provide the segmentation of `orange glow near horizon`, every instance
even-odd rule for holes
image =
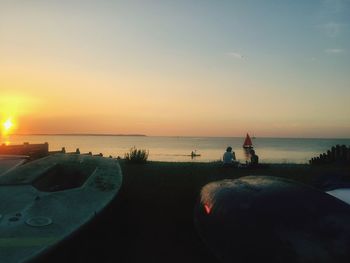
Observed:
[[[91,1],[84,5],[58,0],[52,1],[21,1],[6,1],[0,8],[0,137],[5,129],[3,124],[9,116],[15,125],[7,130],[12,134],[43,134],[80,133],[109,134],[142,134],[153,136],[233,137],[244,136],[248,132],[257,137],[320,138],[350,138],[350,107],[348,101],[350,94],[349,84],[350,53],[348,28],[350,13],[350,2],[343,0],[301,1],[280,6],[270,1],[223,1],[219,4],[215,1],[205,1],[199,8],[196,1],[140,1],[139,5],[131,1],[112,1],[107,5],[100,1]]]
[[[27,124],[32,122],[32,116],[36,116],[38,113],[45,112],[37,107],[39,101],[34,95],[28,94],[21,94],[17,92],[4,91],[1,95],[0,100],[0,136],[3,141],[7,140],[7,137],[19,131],[24,132],[20,130],[19,124],[26,120]],[[10,87],[12,85],[7,85]]]
[[[247,131],[259,137],[348,137],[350,124],[344,124],[346,118],[340,102],[333,108],[339,117],[335,119],[330,118],[332,114],[327,112],[321,117],[305,115],[309,110],[301,105],[297,107],[287,100],[280,101],[275,93],[269,95],[264,89],[258,91],[254,94],[249,90],[234,89],[234,97],[228,95],[224,97],[209,89],[218,81],[218,76],[209,74],[210,81],[204,82],[199,75],[193,75],[193,79],[170,77],[166,79],[162,76],[136,71],[138,79],[132,78],[131,71],[116,78],[112,76],[97,73],[89,74],[85,72],[72,72],[63,71],[59,73],[52,71],[49,67],[44,70],[33,66],[20,68],[14,72],[0,65],[0,80],[6,88],[0,92],[0,131],[4,128],[2,124],[9,115],[15,122],[15,127],[11,129],[11,134],[54,133],[100,133],[123,134],[143,134],[151,136],[198,136],[229,137],[244,136]],[[274,103],[257,100],[248,108],[245,100],[239,99],[246,96],[269,97]],[[222,114],[222,105],[230,105],[230,114]],[[233,82],[226,85],[243,86],[239,78]],[[199,87],[209,90],[209,95],[199,92]],[[167,90],[160,90],[159,87],[167,87]],[[327,116],[327,123],[323,120]]]

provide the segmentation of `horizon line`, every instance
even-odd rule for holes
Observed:
[[[129,137],[127,136],[134,137],[170,137],[199,138],[243,138],[246,136],[202,136],[204,135],[199,136],[195,135],[157,135],[135,134],[123,134],[103,133],[24,133],[20,134],[13,134],[11,135],[18,136],[112,136]],[[319,137],[321,136],[313,137],[294,137],[272,136],[252,136],[251,135],[252,139],[261,138],[284,139],[350,139],[350,137]]]
[[[122,134],[104,133],[26,133],[22,134],[13,134],[11,135],[20,136],[133,136],[145,137],[148,135],[140,134]]]

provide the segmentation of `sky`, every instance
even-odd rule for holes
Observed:
[[[283,0],[239,0],[235,1],[181,0],[174,1],[139,0],[111,1],[45,0],[0,0],[0,121],[13,120],[13,133],[93,133],[140,134],[166,136],[244,136],[246,132],[258,137],[315,137],[350,138],[350,0],[311,0],[307,1]]]

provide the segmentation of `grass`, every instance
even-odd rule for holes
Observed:
[[[136,147],[132,147],[128,153],[125,153],[125,157],[124,155],[125,161],[132,163],[146,163],[148,158],[149,152],[144,149],[137,149]]]
[[[68,257],[69,261],[82,262],[185,262],[217,263],[217,261],[201,241],[194,227],[193,219],[194,207],[196,205],[201,187],[212,181],[230,178],[236,178],[249,175],[263,175],[284,177],[323,189],[322,183],[332,178],[337,178],[346,181],[350,181],[350,168],[334,166],[314,166],[299,164],[272,164],[265,168],[259,169],[249,169],[227,168],[222,167],[221,163],[185,163],[157,162],[149,161],[143,164],[137,164],[121,160],[120,163],[123,175],[123,186],[115,201],[109,208],[107,213],[100,222],[96,222],[93,229],[85,232],[84,236],[77,237],[75,241],[66,246],[62,253],[56,253],[56,263],[65,260],[59,257]],[[70,252],[66,251],[69,246]]]
[[[322,167],[299,164],[291,165],[275,164],[263,169],[243,169],[222,167],[222,163],[188,163],[154,162],[150,161],[143,165],[135,165],[125,162],[121,162],[124,179],[121,204],[121,210],[125,219],[124,228],[128,229],[122,239],[124,246],[123,255],[126,262],[139,262],[146,258],[151,259],[150,262],[217,262],[200,240],[194,227],[193,218],[194,209],[202,186],[212,181],[251,175],[262,175],[283,177],[296,180],[303,183],[316,186],[320,179],[329,176],[341,175],[345,177],[350,177],[350,169],[332,166]]]

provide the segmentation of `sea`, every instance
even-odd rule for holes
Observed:
[[[149,160],[156,161],[185,162],[212,162],[221,160],[224,152],[228,146],[232,147],[239,161],[244,163],[247,159],[247,155],[242,147],[245,137],[191,137],[131,136],[96,135],[13,135],[7,139],[6,144],[41,143],[47,142],[49,145],[49,151],[57,151],[65,147],[66,152],[74,152],[78,147],[81,153],[86,153],[91,152],[95,154],[101,153],[105,156],[119,157],[123,158],[125,153],[129,152],[132,147],[139,149],[144,149],[149,152]],[[269,138],[257,137],[252,139],[253,145],[261,163],[308,163],[311,158],[318,156],[336,145],[343,145],[350,146],[350,139],[331,139],[309,138]],[[192,151],[201,156],[191,157]]]

